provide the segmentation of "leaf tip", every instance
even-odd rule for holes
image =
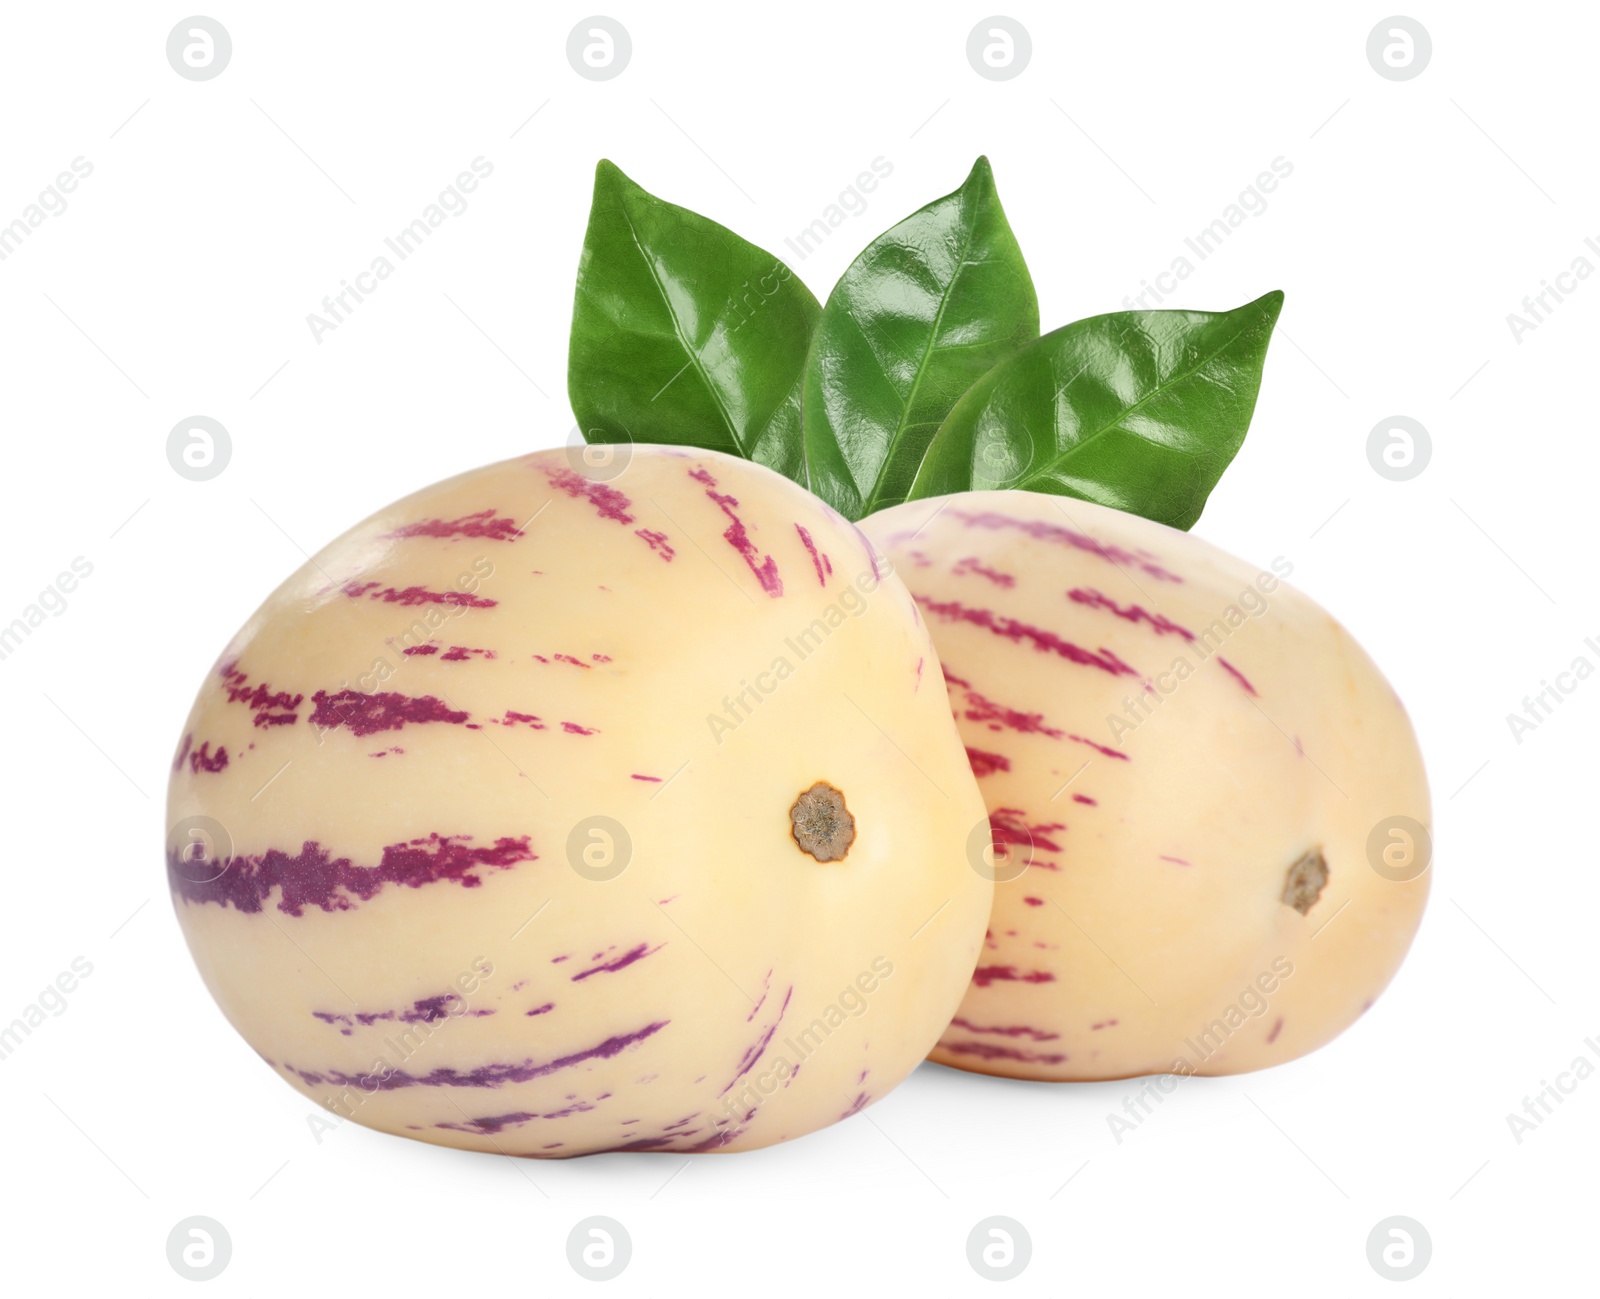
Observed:
[[[597,161],[595,169],[595,188],[598,192],[603,189],[611,189],[632,184],[630,178],[610,159],[603,157]]]

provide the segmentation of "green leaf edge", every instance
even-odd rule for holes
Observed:
[[[1247,333],[1264,325],[1269,347],[1285,299],[1284,290],[1271,291],[1238,307],[1219,312],[1205,312],[1190,308],[1102,313],[1067,323],[1032,341],[998,363],[975,382],[957,402],[928,445],[906,497],[906,501],[979,490],[1039,490],[1026,485],[1026,480],[998,489],[973,488],[969,481],[967,486],[930,492],[918,490],[927,462],[945,427],[969,406],[986,400],[1000,369],[1017,362],[1022,353],[1036,347],[1042,348],[1064,332],[1098,320],[1121,316],[1164,314],[1204,314],[1224,316],[1258,307],[1262,308],[1261,317],[1244,326],[1185,373],[1158,387],[1123,412],[1118,423],[1182,379],[1192,376],[1201,366]],[[1240,439],[1218,477],[1217,482],[1241,449],[1253,418],[1262,379],[1258,377],[1255,390],[1250,396],[1250,412]],[[1109,424],[1082,440],[1049,464],[1054,465],[1117,425]],[[1040,494],[1060,495],[1088,501],[1092,499],[1077,493],[1053,489]],[[1185,531],[1196,523],[1209,494],[1209,489],[1190,522],[1182,526]],[[1264,348],[1262,356],[1263,375],[1267,352]],[[1031,479],[1037,481],[1037,472]]]
[[[634,194],[640,195],[652,202],[718,228],[732,240],[753,250],[787,270],[796,287],[809,298],[814,310],[812,337],[823,306],[804,281],[779,257],[704,214],[662,198],[635,181],[610,159],[602,157],[596,163],[589,218],[586,222],[578,276],[574,285],[572,318],[575,325],[582,282],[582,270],[596,200],[608,186],[619,200],[618,205],[628,216],[630,233],[673,323],[674,331],[685,352],[695,360],[694,370],[723,417],[729,441],[743,458],[759,464],[741,444],[723,403],[681,330],[680,323],[638,238],[631,214],[627,214],[626,198]],[[574,388],[572,364],[572,328],[569,324],[569,351],[567,369],[568,399],[585,442],[590,442],[590,432],[578,416],[579,400]],[[800,458],[806,484],[809,488],[809,453],[805,442],[802,405],[801,418]],[[801,367],[802,397],[805,366]],[[809,360],[810,343],[808,339],[807,364]]]
[[[992,195],[1002,221],[1015,240],[1010,221],[1000,201],[991,163],[986,154],[979,154],[960,186],[926,203],[880,232],[856,255],[830,291],[822,307],[823,318],[839,290],[852,273],[894,230],[939,205],[960,197],[964,216],[971,201],[972,216],[963,247],[963,261],[978,226],[977,207],[987,195]],[[904,430],[909,412],[928,367],[926,363],[938,334],[938,327],[960,274],[959,270],[941,296],[939,310],[919,364],[917,377],[905,401],[901,403],[900,417],[890,441],[891,448]],[[856,490],[861,499],[859,519],[902,502],[880,500],[879,493],[893,455],[886,455],[867,493]],[[813,421],[809,417],[811,407],[808,398],[802,405],[803,460],[807,468],[807,487],[811,486],[809,470],[811,462]],[[823,319],[819,318],[806,359],[803,392],[809,396],[816,346],[821,335]],[[1027,277],[1035,319],[1038,313],[1037,290],[1019,243],[1018,249]],[[833,438],[833,426],[819,417],[815,426]],[[1018,345],[1012,354],[1036,341],[1036,337]]]

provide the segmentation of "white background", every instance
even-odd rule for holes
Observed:
[[[581,9],[516,5],[221,5],[233,61],[214,81],[182,80],[164,57],[180,8],[8,6],[0,49],[0,222],[10,221],[80,155],[94,173],[0,267],[0,370],[6,431],[0,623],[11,621],[78,555],[95,566],[68,604],[0,665],[7,795],[0,1022],[8,1022],[79,955],[94,965],[67,1005],[3,1061],[5,1290],[191,1293],[165,1259],[168,1230],[193,1213],[224,1223],[234,1256],[209,1293],[591,1293],[566,1262],[567,1231],[589,1213],[621,1220],[635,1247],[615,1294],[986,1293],[965,1257],[968,1230],[993,1213],[1024,1223],[1034,1252],[1013,1293],[1387,1294],[1365,1255],[1368,1231],[1392,1213],[1423,1222],[1435,1254],[1405,1294],[1481,1295],[1590,1286],[1600,1077],[1586,1081],[1519,1144],[1505,1118],[1600,1038],[1594,935],[1596,678],[1518,745],[1505,718],[1600,635],[1593,537],[1597,276],[1518,343],[1505,317],[1599,237],[1593,8],[1449,4],[1412,11],[1433,36],[1432,64],[1413,81],[1381,79],[1364,52],[1384,9],[1354,5],[1016,5],[1034,43],[1031,66],[1004,84],[977,77],[964,50],[982,8],[851,3],[620,6],[634,57],[615,81],[581,80],[564,54]],[[643,184],[785,256],[819,297],[871,236],[958,183],[985,152],[1039,288],[1045,327],[1117,308],[1280,155],[1294,173],[1167,305],[1227,309],[1279,286],[1288,294],[1250,439],[1195,530],[1255,563],[1290,557],[1297,584],[1341,617],[1395,682],[1421,734],[1436,797],[1434,897],[1407,966],[1364,1020],[1316,1055],[1255,1076],[1189,1082],[1119,1145],[1105,1121],[1135,1083],[1046,1087],[925,1067],[864,1115],[775,1150],[729,1156],[618,1155],[549,1164],[447,1152],[347,1125],[315,1139],[306,1102],[229,1030],[194,972],[171,912],[162,865],[164,779],[192,691],[235,627],[308,552],[388,500],[468,467],[563,442],[572,423],[563,380],[571,295],[595,159],[609,156]],[[495,167],[470,204],[320,344],[305,319],[480,154]],[[196,413],[226,425],[234,458],[213,482],[185,482],[166,463],[168,430]],[[1368,466],[1367,433],[1395,413],[1421,420],[1434,440],[1426,472],[1394,484]],[[803,261],[784,246],[879,155],[894,167],[867,207]]]

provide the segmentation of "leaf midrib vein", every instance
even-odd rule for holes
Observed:
[[[1059,455],[1019,482],[1019,488],[1038,481],[1051,472],[1058,469],[1071,457],[1103,435],[1123,425],[1141,409],[1159,396],[1197,374],[1259,323],[1253,320],[1200,359],[1192,368],[1159,384],[1141,399],[1123,410],[1110,422],[1086,437],[1081,438]],[[1059,391],[1052,399],[1052,403],[1060,397]]]
[[[697,350],[684,334],[677,314],[656,270],[653,260],[642,243],[625,199],[619,205],[631,239],[646,267],[672,323],[674,333],[723,420],[731,442],[744,458],[750,459],[749,451],[741,444],[735,424],[718,391],[704,368]]]
[[[927,362],[933,351],[948,304],[962,273],[968,266],[967,255],[976,236],[978,198],[975,197],[970,216],[964,201],[962,205],[965,228],[965,234],[957,267],[943,293],[911,388],[901,407],[901,412],[894,431],[889,440],[885,456],[864,502],[865,514],[871,514],[875,511],[881,486],[899,440],[904,434],[917,393],[927,372]]]

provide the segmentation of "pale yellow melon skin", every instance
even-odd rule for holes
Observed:
[[[313,1099],[373,1128],[450,1146],[553,1158],[615,1149],[744,1150],[799,1136],[853,1113],[900,1082],[928,1052],[959,1002],[980,951],[993,885],[967,861],[963,837],[984,810],[949,712],[935,652],[910,599],[857,529],[776,473],[716,453],[638,447],[621,475],[592,490],[559,450],[488,466],[407,497],[344,534],[280,587],[234,639],[198,692],[170,788],[169,825],[202,815],[226,827],[233,862],[215,884],[187,885],[216,867],[184,861],[173,902],[197,966],[228,1020],[276,1070]],[[470,871],[479,881],[388,882],[358,897],[386,847],[451,836],[459,851],[528,843]],[[279,886],[251,910],[248,885],[270,848],[295,856],[309,840],[355,867],[317,903],[285,911]],[[401,694],[471,721],[416,721],[361,736],[349,725],[314,725],[316,691]],[[791,837],[790,805],[818,780],[842,790],[857,832],[845,860],[819,863]],[[632,839],[626,868],[612,880],[588,879],[569,863],[568,834],[588,816],[612,817]],[[523,529],[495,536],[395,535],[431,519],[455,523],[484,510]],[[737,725],[712,726],[747,682],[757,687]],[[418,603],[410,588],[495,603]],[[752,560],[729,538],[738,517]],[[607,844],[579,839],[603,866]],[[448,659],[450,646],[494,652]]]
[[[1002,860],[989,936],[971,988],[932,1059],[978,1072],[1047,1080],[1104,1079],[1162,1072],[1224,1074],[1263,1068],[1317,1049],[1352,1023],[1392,979],[1419,925],[1432,874],[1424,850],[1384,837],[1402,881],[1380,875],[1368,853],[1373,827],[1395,815],[1429,825],[1429,797],[1418,745],[1401,703],[1365,653],[1330,615],[1268,570],[1258,570],[1193,536],[1096,504],[1026,492],[985,492],[906,503],[862,522],[921,604],[950,681],[950,700],[1000,837],[1020,841]],[[1313,848],[1325,855],[1329,879],[1306,915],[1282,901],[1289,867]],[[1078,648],[1079,660],[1019,624]],[[1033,861],[1019,878],[1005,878],[1026,860],[1031,836]]]

